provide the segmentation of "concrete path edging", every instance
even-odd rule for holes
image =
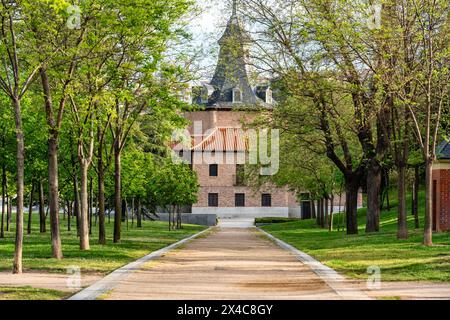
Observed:
[[[313,272],[318,276],[333,290],[343,299],[350,300],[371,300],[371,298],[364,292],[356,288],[351,287],[346,282],[346,278],[341,275],[331,268],[324,265],[309,255],[301,251],[289,244],[277,238],[260,228],[256,228],[270,239],[274,241],[277,245],[284,249],[289,251],[296,256],[299,261],[310,267]]]
[[[163,248],[153,252],[112,272],[99,281],[68,298],[67,300],[96,300],[100,296],[115,288],[119,281],[123,280],[132,273],[138,270],[144,264],[152,260],[156,259],[169,252],[213,229],[215,227],[210,227],[202,231]]]

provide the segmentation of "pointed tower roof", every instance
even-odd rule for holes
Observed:
[[[259,99],[256,95],[251,85],[249,67],[249,50],[252,40],[249,34],[245,29],[238,13],[238,0],[233,0],[231,17],[229,19],[223,35],[218,42],[220,46],[220,50],[216,69],[212,80],[210,84],[215,88],[215,92],[209,99],[208,106],[215,108],[229,108],[233,106],[233,97],[237,91],[241,99],[238,102],[245,105],[258,103]]]
[[[238,13],[238,0],[233,0],[232,7],[232,14],[228,22],[224,33],[220,39],[219,42],[220,45],[224,44],[228,39],[233,38],[245,44],[249,44],[252,40],[248,32],[246,32]]]

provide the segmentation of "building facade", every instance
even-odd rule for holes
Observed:
[[[245,30],[236,10],[236,2],[234,2],[233,11],[222,36],[219,41],[220,51],[214,75],[210,81],[192,89],[192,104],[203,106],[202,111],[185,113],[185,117],[191,122],[188,130],[192,139],[189,150],[193,169],[198,175],[200,187],[198,201],[192,208],[192,214],[216,214],[218,218],[273,217],[288,217],[311,218],[311,202],[304,197],[300,202],[300,196],[285,188],[277,188],[268,184],[256,190],[244,184],[241,178],[249,152],[249,137],[243,129],[244,125],[251,123],[260,110],[269,111],[276,106],[269,80],[256,78],[251,70],[250,51],[251,37]],[[345,194],[342,201],[335,199],[335,206],[339,205],[342,211],[345,204]],[[362,206],[362,194],[359,195],[358,204]]]
[[[216,214],[219,218],[276,216],[285,217],[293,216],[300,217],[300,205],[297,201],[294,193],[287,190],[269,186],[256,190],[244,184],[242,177],[248,155],[248,137],[242,128],[244,123],[250,123],[255,115],[254,110],[260,108],[271,109],[274,104],[269,81],[254,80],[251,73],[249,53],[251,38],[243,27],[234,4],[232,14],[228,22],[223,35],[219,41],[220,50],[215,72],[211,81],[193,88],[193,103],[203,107],[203,111],[191,112],[184,115],[193,124],[188,128],[193,140],[192,147],[192,167],[198,176],[200,187],[198,202],[192,208],[192,214]]]
[[[433,197],[433,230],[439,232],[450,231],[450,142],[444,141],[438,146],[437,152],[438,160],[433,165],[432,179]]]

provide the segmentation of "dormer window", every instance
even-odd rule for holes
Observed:
[[[267,101],[264,101],[268,104],[273,104],[273,100],[272,91],[269,87],[266,91],[266,98],[265,100]]]
[[[257,87],[255,92],[258,98],[259,98],[264,102],[269,105],[272,105],[274,101],[273,102],[273,97],[271,88],[267,85],[262,85]]]
[[[204,103],[208,103],[209,99],[212,95],[214,92],[214,87],[211,85],[205,83],[202,85],[201,96],[201,102]]]
[[[242,97],[242,91],[238,88],[234,88],[233,91],[233,101],[231,102],[236,103],[242,103],[243,98]]]
[[[206,88],[202,88],[201,95],[201,103],[207,103],[208,101],[209,95],[208,97],[208,92]]]

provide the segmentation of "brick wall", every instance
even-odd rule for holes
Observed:
[[[270,193],[272,196],[272,207],[289,207],[288,198],[288,192],[281,189],[270,189],[262,191],[255,191],[248,187],[209,186],[201,186],[199,193],[198,202],[192,207],[208,207],[208,193],[219,193],[219,202],[217,206],[227,208],[235,208],[235,193],[245,193],[245,207],[261,207],[261,198],[263,193]]]
[[[439,164],[435,166],[435,170],[433,170],[433,178],[436,182],[436,204],[437,220],[436,218],[437,225],[436,227],[437,231],[450,231],[450,163],[446,164]]]
[[[253,190],[251,187],[239,186],[235,186],[236,178],[236,164],[226,164],[225,155],[222,155],[221,164],[218,165],[218,177],[209,177],[209,163],[199,164],[194,164],[193,168],[197,173],[199,181],[200,187],[198,198],[198,203],[193,207],[208,207],[208,193],[219,193],[219,207],[230,208],[235,207],[235,193],[245,193],[245,207],[261,207],[261,198],[263,193],[270,193],[272,196],[272,207],[292,207],[299,206],[294,195],[283,188],[269,188],[258,191]],[[186,113],[185,117],[193,123],[195,121],[201,121],[203,131],[217,127],[241,127],[243,122],[246,123],[251,122],[253,115],[240,111],[225,111],[209,110],[196,112]],[[194,157],[201,157],[202,153],[195,153]],[[194,132],[192,124],[187,130]],[[221,157],[220,153],[217,153],[216,157]],[[238,159],[235,156],[234,163]]]
[[[236,165],[232,164],[219,164],[218,168],[219,170],[218,177],[209,177],[209,164],[194,164],[193,169],[197,172],[200,184],[199,201],[194,207],[208,207],[208,193],[219,193],[219,207],[235,207],[235,193],[245,193],[246,207],[261,207],[261,194],[268,193],[272,194],[272,207],[295,207],[300,205],[297,201],[295,195],[284,188],[271,188],[256,192],[251,187],[241,187],[235,186],[236,169]],[[255,115],[240,111],[228,111],[208,110],[186,113],[184,116],[193,123],[195,121],[201,121],[203,133],[209,129],[220,127],[241,127],[243,123],[247,123],[251,122]],[[362,206],[362,193],[358,198],[358,204]],[[187,129],[193,134],[193,124]],[[345,194],[343,194],[342,205],[345,206]],[[336,206],[339,198],[335,197]],[[193,156],[201,156],[200,152]],[[226,163],[224,158],[221,163]]]
[[[241,111],[228,111],[209,110],[203,111],[192,112],[184,114],[184,117],[192,122],[197,121],[202,121],[203,130],[205,131],[212,128],[219,127],[241,127],[243,122],[246,123],[250,123],[255,116]],[[191,133],[193,130],[192,125],[188,129]]]
[[[193,206],[196,207],[208,207],[208,193],[219,193],[219,207],[235,207],[235,193],[245,193],[245,207],[261,207],[261,198],[263,193],[270,193],[272,196],[272,207],[283,207],[296,206],[295,197],[284,188],[272,188],[268,187],[259,191],[255,191],[250,187],[235,185],[236,179],[236,165],[232,164],[222,164],[218,165],[218,177],[209,177],[209,164],[194,164],[193,168],[197,173],[199,181],[200,187],[198,203]]]

